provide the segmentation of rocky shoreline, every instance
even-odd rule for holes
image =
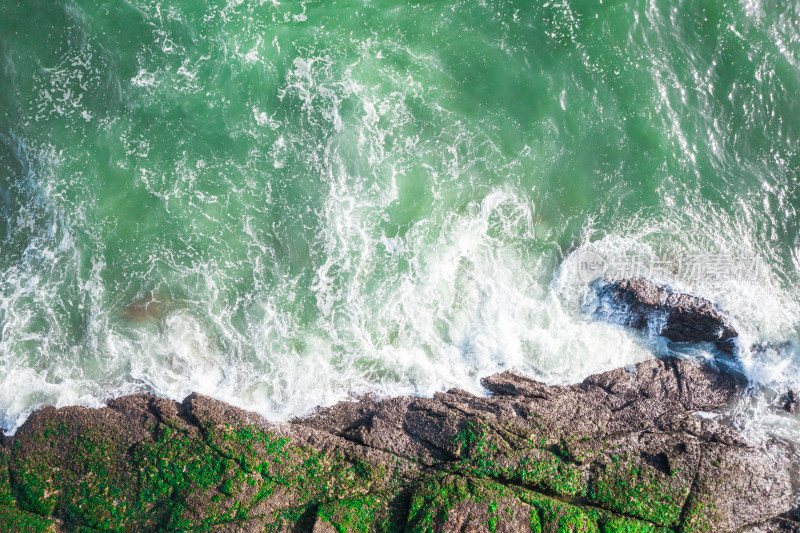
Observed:
[[[738,379],[698,363],[670,358],[648,361],[631,368],[601,373],[569,387],[549,386],[508,371],[484,379],[489,398],[454,389],[431,398],[404,397],[343,402],[287,424],[273,424],[259,416],[195,393],[181,403],[149,395],[136,395],[111,400],[105,409],[46,407],[34,413],[13,437],[5,437],[0,452],[0,521],[3,531],[146,531],[424,532],[511,532],[800,531],[800,524],[793,513],[791,466],[783,450],[752,448],[732,429],[695,413],[726,407],[744,387]]]

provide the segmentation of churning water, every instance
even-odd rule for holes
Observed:
[[[385,0],[319,1],[3,0],[0,12],[0,426],[12,431],[40,405],[99,404],[113,396],[146,390],[178,399],[195,390],[281,420],[359,393],[427,395],[453,386],[480,393],[479,378],[510,367],[551,383],[573,383],[587,375],[677,350],[689,357],[714,358],[708,348],[666,346],[646,335],[592,320],[585,308],[590,289],[580,274],[582,256],[667,264],[649,276],[718,302],[742,335],[737,364],[754,385],[739,415],[756,431],[792,432],[796,420],[755,401],[800,384],[800,0],[602,0],[405,2]],[[681,268],[687,260],[707,269]]]

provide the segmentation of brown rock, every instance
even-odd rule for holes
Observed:
[[[545,530],[622,530],[629,525],[668,527],[684,531],[776,530],[793,523],[789,458],[784,448],[752,448],[731,428],[693,413],[726,407],[742,389],[741,381],[697,362],[661,358],[590,377],[575,386],[549,386],[509,371],[483,380],[494,397],[480,397],[455,389],[430,398],[404,397],[343,402],[287,424],[275,425],[259,416],[196,393],[180,403],[146,394],[115,399],[102,409],[48,407],[35,413],[0,450],[0,520],[27,520],[53,530],[108,529],[131,531],[189,530],[232,531],[298,531],[385,530],[386,524],[400,524],[398,531],[527,531],[535,522]]]
[[[645,329],[675,342],[721,342],[733,340],[738,334],[725,316],[718,311],[712,302],[703,298],[687,294],[673,292],[668,288],[641,278],[607,282],[598,286],[597,293],[599,304],[594,314],[597,318],[636,329]]]

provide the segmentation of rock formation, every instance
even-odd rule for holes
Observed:
[[[694,413],[725,407],[738,393],[742,383],[696,362],[656,358],[627,371],[620,369],[589,377],[582,383],[567,387],[549,386],[508,371],[484,380],[491,397],[479,397],[457,389],[428,398],[404,397],[343,402],[287,424],[275,425],[254,414],[195,393],[180,403],[145,394],[114,399],[101,409],[47,407],[33,414],[13,437],[5,437],[0,452],[0,522],[6,531],[123,531],[448,532],[519,532],[792,531],[799,526],[791,516],[792,494],[788,461],[780,448],[752,448],[731,429]]]
[[[738,334],[728,321],[709,300],[688,294],[676,293],[665,287],[642,278],[606,282],[597,286],[598,306],[594,313],[596,318],[637,329],[645,329],[675,342],[714,342],[728,345]]]

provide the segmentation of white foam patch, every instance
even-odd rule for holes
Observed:
[[[0,425],[8,429],[10,434],[14,433],[33,411],[46,406],[64,407],[74,405],[81,405],[91,407],[100,407],[105,404],[98,396],[102,394],[99,387],[88,386],[82,379],[61,379],[55,382],[44,372],[39,372],[22,364],[5,364],[2,374],[2,385],[0,389],[0,404],[3,408],[0,412]]]
[[[530,205],[505,189],[492,192],[466,216],[449,218],[441,227],[421,222],[387,248],[369,236],[370,209],[359,203],[360,195],[344,195],[349,201],[335,200],[343,191],[339,188],[328,204],[327,261],[319,267],[314,285],[319,316],[311,334],[295,328],[292,317],[281,312],[272,304],[262,304],[263,322],[254,329],[254,345],[259,361],[266,366],[261,383],[250,387],[253,397],[246,402],[264,414],[281,419],[363,392],[429,395],[452,386],[481,394],[480,377],[511,368],[557,383],[575,382],[592,373],[642,361],[652,356],[645,347],[620,328],[587,320],[560,296],[539,285],[530,266],[515,249],[500,247],[492,231],[502,227],[515,232],[520,218],[530,217]],[[409,266],[391,278],[375,275],[385,260],[394,265],[406,260]],[[292,350],[285,339],[299,339],[302,350]]]

